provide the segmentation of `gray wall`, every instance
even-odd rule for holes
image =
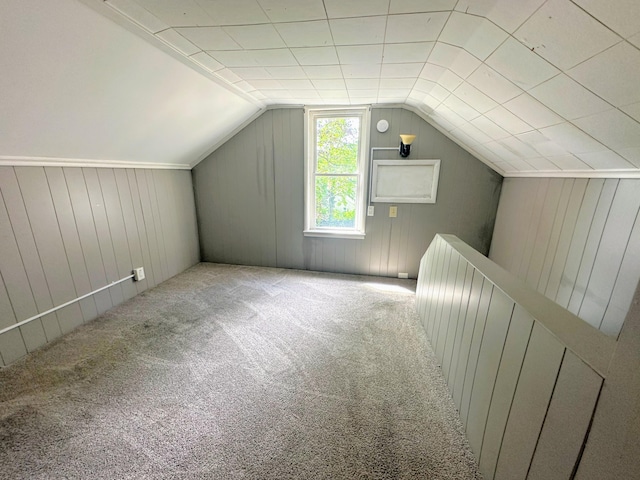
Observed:
[[[616,346],[615,340],[596,330],[538,293],[528,288],[511,275],[452,236],[437,236],[422,260],[416,295],[418,311],[435,353],[442,365],[442,369],[481,471],[486,479],[570,479],[580,458],[594,412],[601,408],[597,401]],[[596,446],[593,459],[604,465],[618,454],[608,449],[609,457],[600,455]],[[632,441],[618,441],[632,459],[633,437]],[[611,429],[604,428],[602,436],[612,435]],[[637,429],[626,427],[625,431],[636,433]],[[586,474],[583,478],[605,478]],[[606,478],[633,478],[626,475]],[[587,442],[587,452],[592,450]]]
[[[640,277],[640,221],[637,221],[640,209],[640,179],[556,179],[542,178],[520,179],[510,178],[504,180],[490,254],[490,258],[537,290],[597,328],[610,335],[618,336]]]
[[[403,109],[372,109],[371,147],[395,147],[399,142],[399,133],[415,133],[417,137],[412,147],[411,159],[442,159],[437,204],[398,204],[398,217],[393,219],[388,216],[388,204],[376,203],[375,217],[367,217],[365,240],[315,238],[303,236],[304,181],[303,170],[303,109],[269,110],[193,169],[201,246],[202,260],[207,261],[386,276],[396,276],[398,272],[407,272],[412,278],[417,276],[420,258],[436,233],[454,233],[480,251],[488,253],[502,178],[413,113]],[[375,124],[383,117],[389,121],[391,129],[382,135],[375,130]],[[400,158],[394,153],[379,152],[375,158]]]
[[[130,274],[133,267],[144,266],[147,279],[140,282],[127,281],[0,336],[0,363],[8,364],[40,346],[57,338],[120,303],[184,270],[199,261],[199,250],[191,176],[189,171],[129,169],[37,167],[0,167],[0,329],[62,304]]]

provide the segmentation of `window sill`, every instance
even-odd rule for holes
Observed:
[[[322,229],[324,230],[304,230],[303,234],[306,237],[321,237],[330,238],[353,239],[365,239],[365,233],[358,231],[331,230],[327,229]]]

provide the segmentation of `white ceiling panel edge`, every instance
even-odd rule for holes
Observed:
[[[76,159],[68,158],[42,157],[34,157],[12,156],[0,155],[0,166],[26,166],[49,167],[80,167],[103,168],[132,168],[155,169],[169,169],[190,170],[191,166],[183,164],[163,163],[142,162],[111,160]]]

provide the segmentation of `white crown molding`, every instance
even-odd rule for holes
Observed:
[[[104,168],[127,168],[158,169],[191,170],[190,166],[186,164],[175,164],[144,162],[140,162],[113,160],[80,159],[74,158],[46,157],[24,156],[14,156],[0,155],[0,166],[27,166],[48,167],[52,166],[63,167],[81,167]]]
[[[505,178],[615,178],[619,179],[630,178],[640,178],[640,169],[637,170],[627,169],[621,170],[596,171],[582,170],[570,170],[558,171],[554,170],[540,171],[509,172],[502,174]]]

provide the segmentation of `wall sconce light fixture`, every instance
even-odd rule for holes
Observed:
[[[408,157],[410,154],[410,147],[412,143],[416,137],[416,135],[404,134],[400,134],[401,141],[399,148],[399,153],[401,157]]]

